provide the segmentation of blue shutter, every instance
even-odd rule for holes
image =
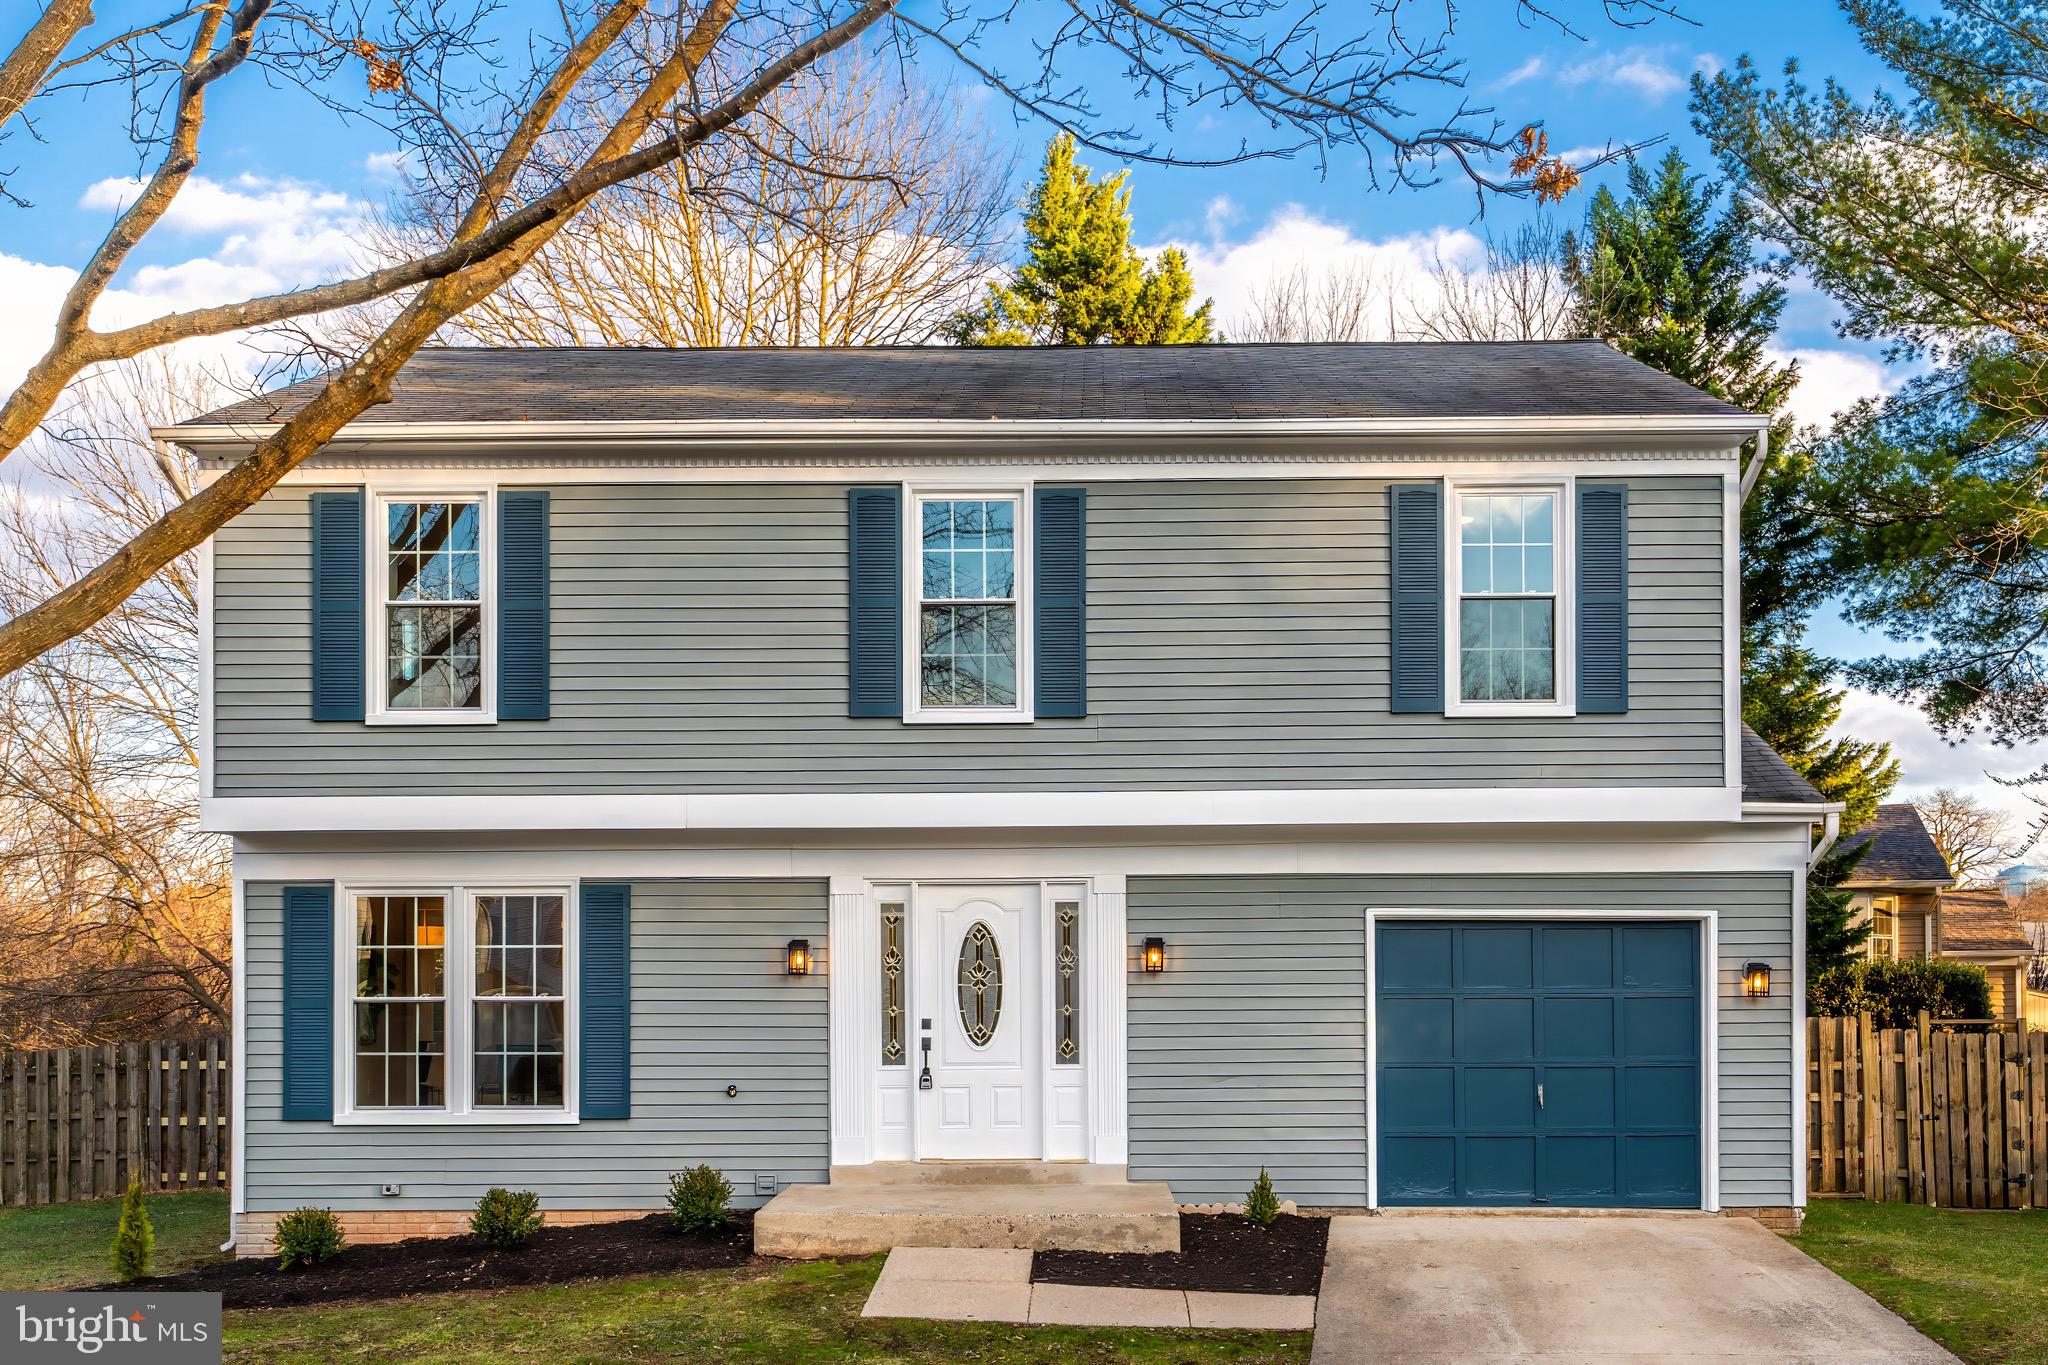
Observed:
[[[282,1040],[282,1119],[297,1121],[330,1121],[333,1116],[335,1030],[333,1016],[336,982],[334,948],[334,892],[331,884],[304,884],[283,887]]]
[[[1626,484],[1581,484],[1577,485],[1576,566],[1576,707],[1580,713],[1626,713],[1628,707],[1627,496]]]
[[[363,721],[365,713],[365,524],[364,493],[360,491],[314,493],[311,499],[312,536],[313,696],[312,714],[315,721]]]
[[[895,487],[851,488],[849,495],[850,586],[849,659],[849,715],[857,717],[900,717],[902,713],[902,557],[901,490]]]
[[[1441,713],[1444,709],[1444,597],[1442,487],[1440,483],[1396,483],[1389,487],[1392,588],[1391,621],[1391,711],[1398,713]]]
[[[630,919],[630,886],[623,884],[585,884],[580,889],[579,966],[579,1024],[580,1034],[579,1111],[584,1119],[622,1119],[630,1117],[631,1079],[629,927]]]
[[[1085,488],[1043,488],[1036,490],[1034,520],[1034,714],[1040,717],[1084,717],[1087,713]]]
[[[498,641],[497,715],[505,720],[547,720],[550,713],[549,550],[550,494],[543,490],[504,491],[499,495],[498,554]]]

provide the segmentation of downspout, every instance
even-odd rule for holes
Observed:
[[[1770,427],[1767,422],[1757,430],[1757,451],[1750,464],[1741,477],[1738,502],[1744,504],[1767,463],[1770,447]]]
[[[1823,816],[1823,831],[1821,839],[1810,853],[1806,866],[1809,873],[1830,850],[1839,837],[1841,816],[1839,810],[1830,810]]]

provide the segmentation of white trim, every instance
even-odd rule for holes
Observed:
[[[199,792],[202,797],[211,797],[214,791],[215,741],[218,726],[214,715],[215,597],[216,556],[214,539],[210,535],[198,548],[197,593],[198,669],[196,718]]]
[[[859,439],[884,442],[908,439],[951,439],[984,442],[993,437],[1102,438],[1155,435],[1165,437],[1213,436],[1239,439],[1258,436],[1515,437],[1719,436],[1733,438],[1736,448],[1756,433],[1758,418],[1746,413],[1679,415],[1493,416],[1258,419],[911,419],[835,418],[685,419],[624,421],[520,420],[367,421],[345,425],[334,440],[348,444],[454,441],[500,444],[585,440],[595,443],[644,440],[682,442]],[[190,447],[213,443],[255,444],[280,428],[281,422],[192,423],[151,428],[152,437]]]
[[[1843,802],[1769,802],[1744,800],[1741,804],[1741,817],[1746,820],[1794,819],[1810,824],[1831,813],[1838,814],[1846,808]]]
[[[1441,788],[1072,791],[993,793],[880,792],[835,794],[557,795],[454,794],[442,796],[219,797],[201,801],[203,828],[226,833],[631,830],[666,831],[952,829],[993,830],[1260,827],[1423,826],[1737,823],[1740,813],[1739,791],[1712,787],[1461,787]]]
[[[1444,514],[1444,714],[1448,717],[1575,717],[1575,477],[1570,472],[1550,478],[1530,476],[1506,480],[1445,479]],[[1553,699],[1536,701],[1464,700],[1462,694],[1461,640],[1462,570],[1459,501],[1463,495],[1550,493],[1555,499],[1553,538],[1553,654]],[[1542,594],[1501,594],[1510,600]]]
[[[877,904],[871,884],[859,875],[833,875],[828,886],[827,974],[828,1012],[828,1072],[831,1115],[829,1160],[832,1165],[863,1165],[875,1160],[876,1094],[880,1047],[880,942]]]
[[[579,883],[573,879],[557,882],[486,880],[428,880],[380,875],[372,879],[336,879],[334,928],[335,990],[333,1125],[345,1127],[528,1127],[574,1125],[580,1122],[578,1083],[580,1048],[578,972]],[[473,1046],[470,1011],[474,1003],[473,901],[480,895],[562,895],[564,910],[564,1105],[558,1108],[476,1107],[473,1102]],[[353,1101],[354,1052],[355,898],[364,895],[445,896],[443,962],[445,1109],[356,1108]]]
[[[444,725],[475,726],[496,724],[496,481],[460,487],[444,485],[409,486],[403,481],[382,480],[365,488],[365,698],[365,725],[417,727]],[[392,503],[473,502],[479,509],[479,581],[481,706],[477,709],[393,709],[387,704],[388,594],[388,506]]]
[[[1032,485],[1028,481],[1012,486],[904,485],[902,492],[901,552],[903,601],[902,658],[902,721],[907,724],[1027,724],[1033,722],[1032,598]],[[924,706],[921,702],[921,618],[924,604],[922,566],[922,508],[926,501],[1005,501],[1015,503],[1013,562],[1016,703],[1010,707]]]
[[[1804,862],[1793,870],[1790,912],[1792,952],[1791,973],[1786,985],[1789,998],[1792,1038],[1790,1089],[1793,1135],[1791,1154],[1793,1207],[1803,1209],[1808,1202],[1808,1093],[1806,1007],[1806,899],[1809,864]]]
[[[1741,753],[1741,588],[1739,554],[1741,502],[1734,472],[1723,474],[1723,670],[1724,782],[1738,791],[1742,786]]]
[[[247,1211],[247,1146],[246,1131],[248,1067],[246,1048],[247,1025],[245,947],[246,929],[245,882],[231,866],[230,882],[231,902],[231,1034],[230,1055],[231,1083],[230,1224],[228,1240],[220,1249],[231,1252],[235,1247],[238,1218]]]
[[[1378,922],[1385,919],[1457,922],[1496,920],[1575,922],[1605,920],[1657,922],[1689,921],[1701,923],[1701,1093],[1700,1124],[1702,1209],[1711,1213],[1720,1209],[1718,1073],[1718,1014],[1720,990],[1718,959],[1718,912],[1713,909],[1504,909],[1382,908],[1365,909],[1366,1007],[1368,1014],[1365,1063],[1368,1170],[1367,1208],[1380,1209],[1377,1103],[1377,1026],[1376,933]],[[1795,1079],[1804,1075],[1795,1067]]]
[[[1092,876],[1083,927],[1084,962],[1082,1031],[1087,1083],[1087,1159],[1095,1164],[1124,1165],[1128,1164],[1128,1008],[1129,956],[1127,918],[1127,877],[1120,873],[1103,873]]]

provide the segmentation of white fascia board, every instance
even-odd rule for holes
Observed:
[[[1762,820],[1784,818],[1789,819],[1816,820],[1830,813],[1842,813],[1846,808],[1845,803],[1835,802],[1806,803],[1743,801],[1741,805],[1741,818]]]
[[[358,446],[476,441],[498,446],[527,443],[707,442],[859,441],[1118,438],[1148,435],[1166,437],[1575,437],[1715,436],[1739,442],[1755,434],[1758,418],[1737,413],[1681,415],[1496,416],[1167,420],[1153,419],[882,419],[826,418],[789,420],[512,421],[369,422],[343,428],[329,445]],[[280,423],[162,425],[151,429],[154,438],[189,446],[250,443],[268,437]]]
[[[935,830],[1501,825],[1731,823],[1739,820],[1739,793],[1727,788],[1452,788],[1360,790],[1183,791],[708,795],[218,797],[202,801],[202,827],[221,833],[584,830],[694,831]]]

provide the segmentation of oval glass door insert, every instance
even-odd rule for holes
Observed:
[[[970,1043],[977,1047],[985,1047],[995,1035],[1002,1007],[1002,965],[995,933],[985,922],[976,922],[963,934],[957,970],[959,1010],[963,1029]]]

